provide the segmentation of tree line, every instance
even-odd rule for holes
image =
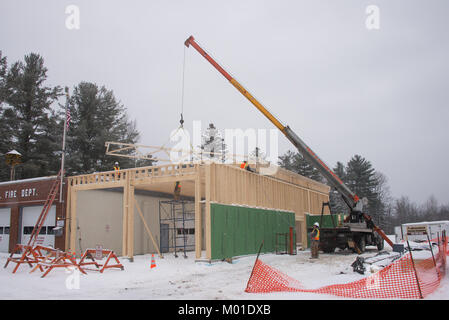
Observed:
[[[22,156],[20,165],[16,167],[15,179],[23,179],[57,174],[61,167],[62,140],[66,110],[66,100],[62,86],[47,86],[48,70],[45,66],[43,57],[35,53],[26,54],[24,59],[8,65],[7,57],[0,52],[0,156],[0,181],[10,180],[9,168],[4,160],[4,155],[11,150],[17,150]],[[67,174],[80,174],[112,170],[114,162],[118,160],[123,168],[136,165],[132,159],[110,157],[105,155],[105,141],[118,141],[128,143],[136,143],[140,137],[135,122],[129,119],[125,106],[115,98],[113,91],[93,83],[83,81],[69,90],[70,94],[67,102],[70,116],[66,137],[66,162],[65,169]]]
[[[422,205],[418,205],[405,196],[396,199],[392,196],[388,185],[388,181],[387,177],[372,166],[371,162],[361,156],[356,154],[345,164],[341,162],[337,162],[333,170],[351,190],[361,198],[366,197],[368,200],[368,214],[374,219],[375,223],[387,233],[394,234],[394,227],[406,223],[426,221],[449,220],[449,204],[439,204],[434,196],[430,196],[428,200]],[[327,183],[326,179],[321,175],[319,171],[307,162],[301,154],[297,152],[287,151],[285,154],[280,156],[278,164],[284,168],[319,182]],[[349,213],[349,209],[338,192],[331,186],[330,197],[330,204],[332,213]]]

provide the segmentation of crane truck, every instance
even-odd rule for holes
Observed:
[[[365,213],[367,202],[366,198],[360,199],[358,195],[351,191],[345,184],[305,143],[289,126],[285,126],[264,107],[258,100],[224,69],[204,50],[198,44],[192,35],[184,43],[186,47],[192,46],[244,96],[275,126],[282,132],[285,136],[296,148],[303,157],[323,175],[330,185],[336,189],[350,209],[350,213],[343,223],[330,228],[320,228],[320,247],[324,252],[329,253],[333,252],[337,247],[343,250],[347,248],[351,248],[359,253],[364,252],[367,245],[374,245],[381,251],[384,247],[384,240],[393,248],[393,243],[380,228],[375,225],[371,216]],[[323,203],[322,213],[323,215],[325,205],[329,206],[329,203]]]

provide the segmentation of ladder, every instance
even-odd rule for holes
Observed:
[[[62,170],[60,170],[55,181],[53,182],[42,210],[34,227],[29,240],[26,245],[22,244],[17,244],[11,254],[8,258],[4,268],[6,268],[10,261],[16,263],[16,267],[13,269],[13,273],[15,273],[20,265],[20,264],[25,263],[29,264],[31,268],[33,263],[38,263],[42,257],[39,252],[34,249],[35,244],[40,231],[45,221],[49,211],[58,193],[61,180]],[[12,257],[17,253],[22,255],[19,257]]]
[[[55,181],[53,183],[50,190],[43,208],[34,227],[27,245],[28,246],[34,247],[41,229],[45,221],[49,211],[59,190],[61,174],[61,170],[60,170]]]

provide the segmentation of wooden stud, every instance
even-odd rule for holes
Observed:
[[[76,248],[76,244],[77,226],[77,191],[72,189],[70,206],[71,208],[70,212],[71,216],[70,221],[70,252],[74,252]]]
[[[134,186],[130,183],[130,179],[128,177],[127,182],[130,184],[128,188],[128,202],[127,207],[128,213],[127,222],[128,226],[128,230],[127,234],[128,238],[127,242],[128,248],[127,254],[131,262],[133,262],[134,252],[134,199],[135,201],[134,192]]]
[[[195,255],[197,260],[201,257],[202,249],[202,223],[201,200],[201,178],[200,173],[198,170],[197,175],[197,176],[195,180]]]
[[[128,203],[129,189],[129,185],[125,184],[123,188],[123,208],[122,217],[123,215],[122,222],[122,256],[127,256],[128,254]]]
[[[65,240],[64,249],[69,251],[70,247],[70,242],[71,228],[70,230],[71,222],[71,205],[72,189],[71,184],[69,179],[67,179],[67,197],[65,205],[66,212],[65,213],[64,227],[65,231]]]
[[[211,167],[210,165],[206,165],[205,172],[205,230],[206,258],[210,260],[211,260],[211,212],[210,208],[211,200]]]

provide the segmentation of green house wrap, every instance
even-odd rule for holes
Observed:
[[[295,216],[294,212],[238,206],[211,203],[211,260],[217,260],[228,259],[233,257],[257,253],[263,240],[262,253],[272,252],[276,252],[276,234],[288,234],[291,226],[294,231],[295,223]],[[295,245],[296,238],[292,241]]]

